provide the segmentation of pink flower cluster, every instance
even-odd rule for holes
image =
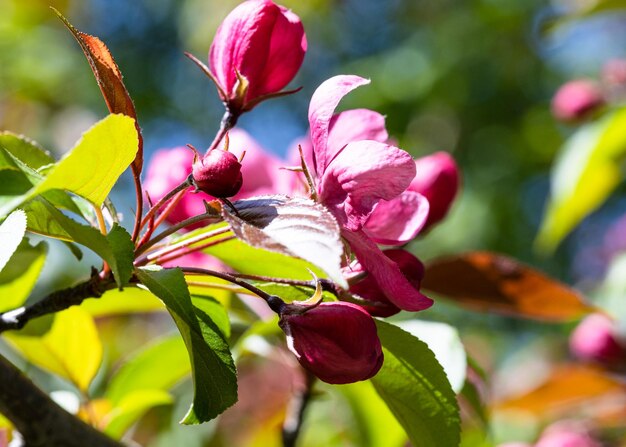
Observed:
[[[199,162],[194,177],[201,190],[215,196],[236,199],[267,194],[308,194],[331,212],[341,228],[341,236],[356,258],[343,270],[351,288],[342,297],[351,301],[326,302],[304,308],[297,303],[287,304],[281,312],[280,324],[288,338],[288,346],[304,367],[328,383],[346,383],[368,379],[378,372],[384,358],[372,316],[389,316],[402,310],[419,311],[431,306],[433,301],[419,291],[425,268],[414,255],[400,248],[381,250],[380,245],[400,247],[444,218],[456,195],[459,185],[459,173],[453,158],[442,152],[415,160],[407,153],[390,142],[383,116],[373,110],[359,109],[335,113],[335,109],[343,97],[352,90],[370,82],[357,76],[341,75],[327,80],[312,95],[308,114],[310,131],[300,142],[313,182],[313,191],[305,191],[302,174],[280,169],[289,164],[266,152],[244,131],[234,128],[229,134],[229,152],[213,148]],[[248,0],[232,11],[219,28],[209,56],[210,66],[221,96],[227,107],[235,107],[237,113],[248,110],[259,100],[278,92],[288,84],[299,68],[306,49],[306,39],[299,19],[291,12],[267,0]],[[175,148],[156,152],[148,169],[145,186],[153,200],[158,200],[192,173],[193,154],[189,149]],[[202,213],[208,196],[202,192],[187,191],[168,218],[174,222]],[[240,166],[234,162],[245,151],[246,155]],[[296,146],[290,151],[295,162]]]

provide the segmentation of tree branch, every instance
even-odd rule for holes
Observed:
[[[114,440],[64,410],[42,391],[16,367],[0,355],[0,412],[11,421],[22,436],[26,447],[81,447],[85,446],[100,447],[124,447],[121,443]]]
[[[51,293],[39,301],[30,306],[20,308],[0,314],[0,333],[7,330],[16,329],[20,329],[30,320],[38,317],[64,310],[74,305],[79,305],[84,299],[92,297],[99,297],[114,284],[113,279],[101,279],[96,268],[92,268],[91,278],[74,286]]]

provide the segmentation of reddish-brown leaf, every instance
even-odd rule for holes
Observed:
[[[534,269],[522,264],[514,259],[493,253],[485,252],[471,252],[464,254],[437,259],[427,265],[425,277],[421,287],[454,300],[463,306],[475,310],[493,312],[534,319],[557,322],[571,320],[593,311],[594,307],[586,303],[576,291]]]
[[[136,177],[141,173],[143,162],[143,141],[140,129],[138,125],[135,108],[131,98],[123,82],[123,77],[108,48],[99,38],[79,31],[56,9],[52,8],[76,39],[84,53],[94,74],[110,113],[120,113],[134,118],[139,138],[139,146],[137,155],[132,165],[133,172]]]
[[[626,395],[626,386],[602,369],[584,365],[570,364],[556,367],[544,382],[526,394],[505,400],[494,406],[499,409],[515,409],[524,410],[539,415],[556,414],[562,412],[575,411],[581,407],[600,404],[605,397],[623,402]]]

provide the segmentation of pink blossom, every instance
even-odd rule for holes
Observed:
[[[228,102],[230,106],[243,110],[249,109],[264,96],[279,92],[291,81],[301,66],[307,47],[307,40],[299,17],[283,6],[279,6],[268,0],[248,0],[236,7],[224,20],[218,29],[210,50],[209,57],[210,68],[221,90],[222,100]],[[238,75],[246,79],[243,84],[238,80]]]
[[[326,302],[300,313],[292,304],[293,312],[287,311],[281,314],[280,325],[286,335],[289,349],[295,354],[301,365],[322,380],[332,384],[344,384],[369,379],[377,373],[383,362],[383,355],[375,324],[371,316],[359,306],[344,302]]]
[[[587,79],[581,79],[568,82],[559,88],[552,100],[552,111],[555,117],[560,120],[566,122],[573,122],[582,120],[604,103],[604,99],[602,91],[595,81]]]
[[[626,86],[626,59],[610,59],[603,65],[602,70],[602,81],[606,84],[610,86]]]
[[[438,152],[431,155],[419,158],[415,160],[417,173],[414,179],[409,186],[408,191],[419,193],[428,200],[429,206],[429,210],[427,219],[424,225],[424,229],[428,228],[442,220],[446,215],[452,204],[458,192],[460,180],[459,171],[455,161],[450,154],[443,152]]]
[[[387,317],[397,313],[401,310],[388,300],[372,276],[366,276],[350,286],[351,293],[368,301],[374,304],[360,305],[372,315],[383,317]],[[419,290],[424,276],[424,266],[420,260],[412,254],[402,249],[388,249],[383,252],[385,256],[397,264],[402,273],[415,289]],[[357,261],[348,268],[349,274],[354,277],[359,276],[367,272]]]
[[[608,365],[626,361],[626,343],[618,338],[615,324],[609,317],[602,314],[592,314],[582,320],[570,336],[570,349],[575,356],[583,360],[604,363]]]
[[[316,190],[318,198],[334,215],[342,229],[341,235],[349,244],[360,263],[375,279],[382,292],[393,304],[402,309],[415,311],[424,309],[432,305],[432,301],[415,289],[402,273],[398,265],[383,254],[367,231],[366,224],[379,202],[395,200],[408,188],[416,173],[415,163],[408,153],[391,145],[372,139],[359,140],[363,132],[339,132],[338,123],[344,120],[340,115],[336,118],[332,115],[342,97],[355,88],[370,82],[357,76],[337,76],[324,82],[313,95],[309,109],[310,132],[313,151],[312,160],[317,179]],[[375,138],[386,138],[386,134],[379,131],[373,133]],[[420,213],[417,205],[412,212]],[[369,118],[374,116],[368,111]],[[416,199],[413,204],[420,204]]]

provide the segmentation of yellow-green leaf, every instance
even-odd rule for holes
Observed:
[[[47,250],[47,246],[45,242],[41,242],[35,246],[31,246],[25,239],[15,252],[6,267],[0,273],[0,312],[2,312],[19,307],[24,303],[35,285],[45,261]]]
[[[72,307],[56,314],[55,319],[49,331],[41,337],[27,336],[10,333],[6,334],[7,339],[29,362],[69,380],[77,386],[80,390],[85,391],[98,371],[102,359],[103,349],[93,318],[85,311],[78,307]]]
[[[551,180],[551,194],[536,242],[538,249],[547,252],[553,251],[566,235],[571,231],[590,213],[603,204],[622,180],[622,175],[620,165],[626,155],[626,128],[623,124],[626,120],[626,107],[617,110],[601,120],[583,126],[566,142],[554,167]]]
[[[91,127],[81,138],[69,153],[49,170],[46,177],[27,192],[4,204],[0,210],[0,215],[4,214],[23,202],[49,190],[60,189],[72,192],[86,199],[100,207],[119,177],[135,158],[138,146],[138,138],[134,119],[120,114],[111,114]]]

